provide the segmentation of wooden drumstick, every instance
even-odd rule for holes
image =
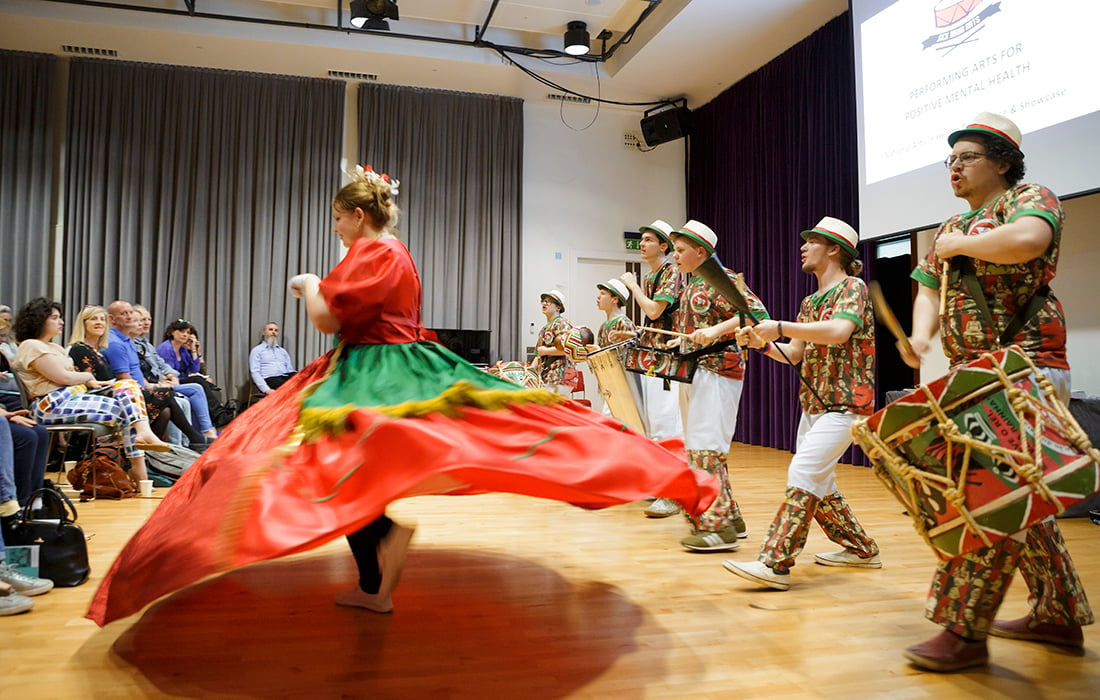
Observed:
[[[894,336],[902,348],[907,352],[915,355],[907,337],[882,292],[881,287],[877,281],[871,281],[868,286],[875,315],[878,319]]]
[[[950,259],[948,259],[943,261],[943,269],[941,274],[940,287],[940,305],[939,312],[941,317],[945,315],[946,309],[947,290],[950,264]]]
[[[665,335],[683,338],[689,338],[692,336],[689,334],[652,327],[643,326],[639,326],[637,330],[643,331],[647,331]]]

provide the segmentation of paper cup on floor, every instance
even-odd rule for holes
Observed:
[[[140,495],[143,497],[151,497],[153,494],[153,480],[139,480],[138,482]]]
[[[64,472],[67,473],[75,469],[78,463],[77,461],[64,461]]]

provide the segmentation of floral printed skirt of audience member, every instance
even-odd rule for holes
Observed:
[[[305,551],[357,530],[379,517],[391,501],[416,495],[506,492],[557,500],[593,510],[656,496],[677,500],[689,513],[702,513],[717,496],[716,480],[687,466],[681,443],[657,444],[616,421],[543,389],[527,389],[486,373],[433,342],[386,345],[342,345],[312,363],[268,397],[238,417],[171,489],[147,522],[125,546],[94,597],[87,616],[101,625],[137,612],[153,600],[219,572],[250,563]]]

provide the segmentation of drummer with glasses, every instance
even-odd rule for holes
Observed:
[[[967,203],[970,211],[952,216],[938,229],[932,248],[911,275],[919,283],[913,311],[912,352],[901,351],[907,363],[916,368],[937,332],[952,367],[967,363],[1000,346],[1019,345],[1051,381],[1062,401],[1069,403],[1070,373],[1066,353],[1066,324],[1061,304],[1048,288],[1056,273],[1064,213],[1057,196],[1040,184],[1020,184],[1025,172],[1019,127],[1004,116],[983,111],[968,125],[947,137],[953,152],[945,161],[954,195]],[[1082,626],[1095,621],[1084,590],[1058,527],[1052,518],[989,546],[938,564],[926,607],[926,617],[945,628],[938,636],[907,649],[904,656],[921,669],[952,671],[987,663],[987,635],[1076,647],[1083,646]],[[993,620],[1018,566],[1028,588],[1031,612],[1011,622]]]

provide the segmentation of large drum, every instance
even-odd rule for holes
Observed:
[[[518,361],[501,361],[492,366],[485,369],[488,373],[527,388],[543,388],[543,383],[538,374],[526,363]]]
[[[634,389],[620,359],[620,351],[634,341],[627,341],[615,344],[588,353],[587,363],[598,380],[600,393],[613,416],[643,435],[646,433],[643,420],[639,411]]]
[[[1099,453],[1056,395],[1052,384],[1038,372],[1029,359],[1016,346],[987,354],[898,399],[871,416],[857,420],[851,431],[872,461],[875,473],[906,508],[917,530],[940,558],[945,560],[1001,540],[1100,491]]]

